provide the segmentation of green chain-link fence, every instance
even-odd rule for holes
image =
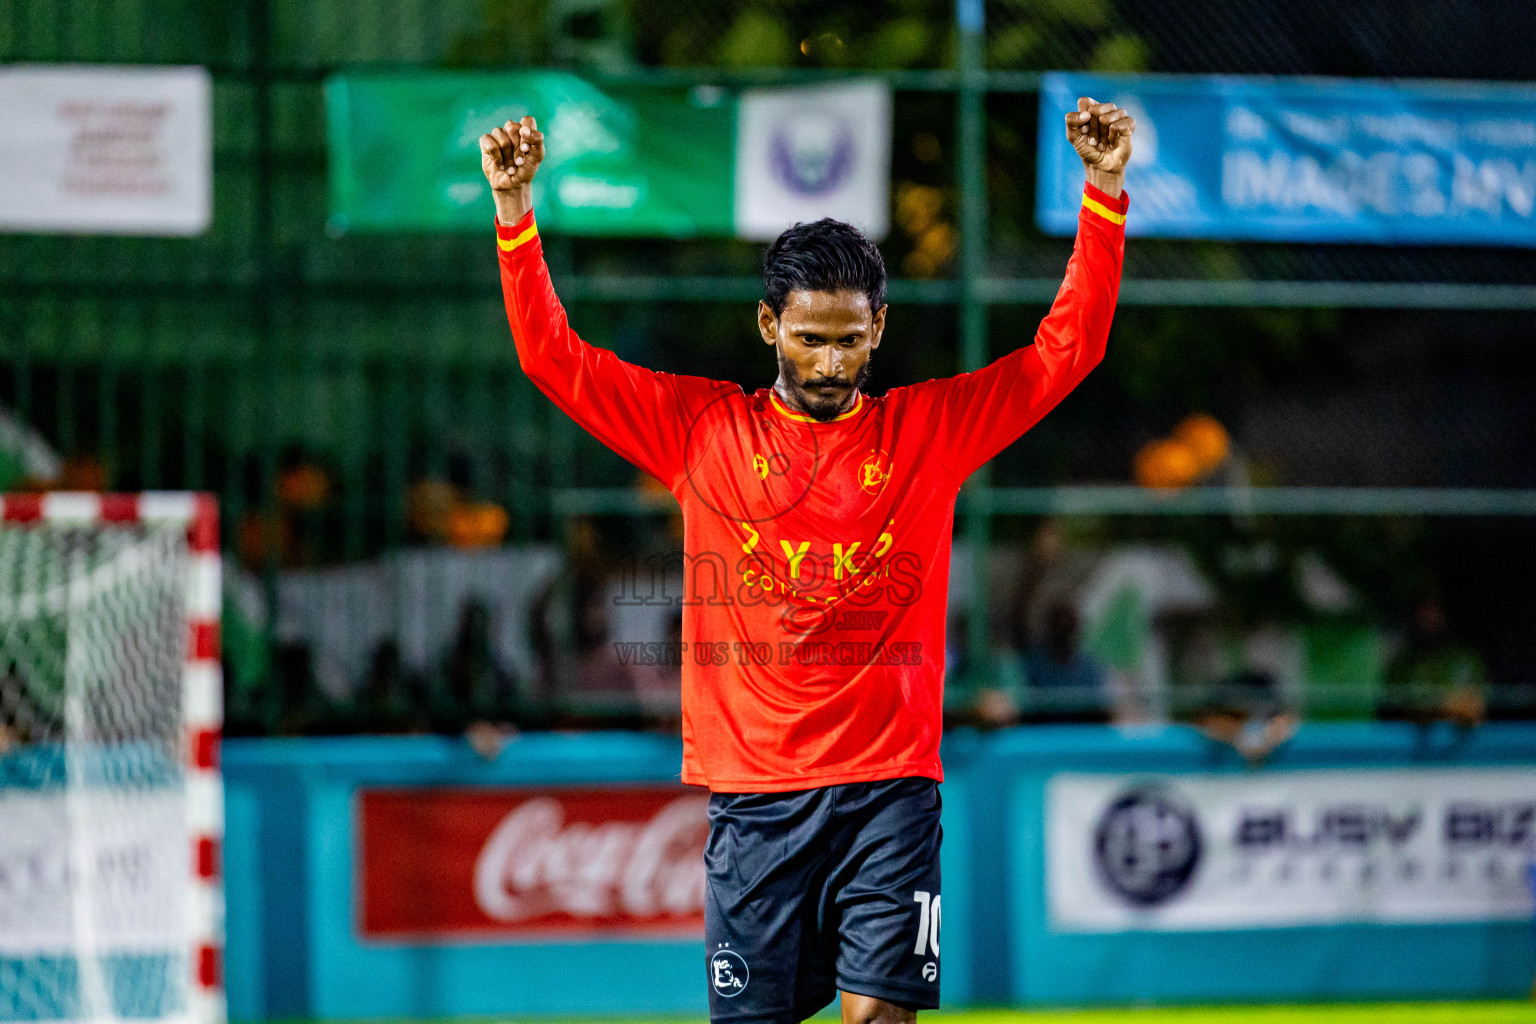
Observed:
[[[894,86],[893,231],[883,248],[895,275],[892,344],[882,349],[882,385],[951,373],[1026,341],[1059,280],[1068,243],[1043,237],[1032,223],[1038,72],[1050,69],[1511,78],[1529,74],[1513,47],[1491,47],[1431,2],[1332,4],[992,0],[981,33],[967,37],[947,0],[743,3],[594,0],[243,0],[2,0],[0,60],[207,65],[214,75],[214,222],[207,236],[181,240],[10,235],[0,240],[0,401],[58,447],[76,484],[123,489],[201,487],[220,494],[233,563],[266,580],[245,661],[267,675],[291,670],[274,602],[285,573],[362,563],[411,546],[441,545],[444,494],[505,510],[508,540],[640,550],[666,542],[652,500],[634,491],[634,472],[556,413],[517,371],[486,237],[326,235],[323,78],[339,69],[568,66],[602,80],[742,86],[875,72]],[[1536,259],[1531,250],[1233,244],[1148,240],[1130,246],[1112,359],[1025,442],[1004,454],[966,504],[969,545],[1027,545],[1067,484],[1129,483],[1138,451],[1194,411],[1214,414],[1230,431],[1253,484],[1458,488],[1448,503],[1320,492],[1288,511],[1354,513],[1346,519],[1163,517],[1143,496],[1082,492],[1070,533],[1095,551],[1141,542],[1237,551],[1311,551],[1340,536],[1396,554],[1398,574],[1352,569],[1360,616],[1402,628],[1418,600],[1433,592],[1473,631],[1492,675],[1520,686],[1536,607],[1528,562],[1487,553],[1532,550],[1528,490],[1536,487],[1530,419]],[[546,248],[583,335],[644,364],[761,385],[768,371],[747,339],[758,247],[735,241],[666,242],[551,238]],[[989,651],[1007,636],[1005,584],[976,583],[958,608],[996,606],[967,617],[970,651]],[[1512,0],[1457,13],[1526,39],[1536,13]],[[1473,566],[1509,577],[1479,590]],[[1241,583],[1225,582],[1223,607],[1238,607]],[[1405,529],[1418,547],[1392,547]]]

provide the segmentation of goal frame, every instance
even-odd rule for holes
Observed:
[[[219,634],[222,596],[217,500],[210,494],[197,492],[98,493],[50,492],[39,494],[0,494],[0,528],[12,525],[47,525],[78,528],[142,524],[185,529],[188,554],[181,695],[182,762],[185,770],[186,837],[190,843],[188,997],[184,1020],[189,1024],[223,1024],[227,1016],[223,982],[223,888],[222,884],[223,790],[220,766],[223,708]],[[161,1018],[161,1024],[173,1023],[177,1018]]]

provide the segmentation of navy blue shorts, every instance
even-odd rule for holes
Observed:
[[[705,933],[711,1022],[797,1023],[831,1003],[839,990],[878,998],[914,1009],[938,1007],[939,975],[941,801],[935,780],[906,778],[781,793],[712,795],[709,806],[710,831],[705,853],[706,876]]]

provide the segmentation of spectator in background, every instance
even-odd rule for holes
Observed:
[[[945,665],[945,726],[974,725],[984,728],[997,728],[1017,724],[1020,719],[1020,709],[1027,695],[1023,651],[1014,648],[1007,641],[993,649],[990,664],[982,671],[973,671],[968,649],[969,611],[950,617],[946,630]],[[1004,629],[1004,637],[1011,637],[1011,633]]]
[[[1480,724],[1486,719],[1485,672],[1481,660],[1473,650],[1457,642],[1449,627],[1444,607],[1438,598],[1429,595],[1418,604],[1403,645],[1387,665],[1380,718],[1426,724],[1435,721],[1447,721],[1468,729]]]
[[[1076,608],[1076,599],[1101,558],[1100,553],[1073,541],[1061,519],[1046,519],[1036,530],[1023,566],[1009,616],[1010,630],[1016,650],[1025,651],[1043,642],[1048,628],[1048,619],[1053,608],[1064,604]]]
[[[680,732],[682,719],[681,686],[682,644],[682,611],[678,609],[669,617],[662,663],[654,666],[642,665],[636,669],[636,685],[641,714],[652,727],[660,731],[676,734]]]
[[[1279,686],[1272,674],[1245,668],[1217,684],[1210,698],[1194,711],[1193,725],[1209,738],[1232,747],[1251,765],[1260,765],[1283,743],[1294,735],[1299,725],[1299,717],[1279,699]]]
[[[608,578],[582,571],[582,562],[573,560],[570,572],[551,580],[529,611],[529,632],[540,670],[537,691],[554,716],[557,725],[586,727],[638,725],[641,712],[640,681],[641,666],[621,658],[612,640],[608,606]]]
[[[1102,723],[1109,720],[1106,680],[1103,668],[1079,648],[1080,622],[1076,609],[1066,602],[1055,602],[1047,610],[1043,634],[1038,642],[1031,645],[1025,657],[1029,701],[1023,716],[1025,722]]]
[[[249,573],[233,566],[225,573],[220,632],[220,643],[225,681],[224,730],[227,736],[269,735],[276,731],[281,698],[275,675],[272,649],[267,632],[266,601],[257,580]]]
[[[578,589],[575,610],[575,634],[576,666],[569,693],[576,710],[609,719],[618,725],[624,717],[634,718],[640,711],[641,666],[632,658],[626,660],[620,657],[613,640],[609,609],[609,589],[607,577],[587,580],[587,585]]]
[[[338,734],[352,731],[349,717],[331,702],[320,685],[315,669],[315,659],[311,647],[302,641],[276,643],[272,656],[272,668],[277,697],[276,734],[287,736]]]
[[[469,599],[463,606],[453,645],[445,656],[439,681],[432,694],[432,725],[437,732],[453,735],[462,734],[479,755],[488,760],[496,759],[508,740],[517,735],[516,721],[520,718],[515,680],[499,663],[494,653],[493,619],[489,608],[481,600]]]
[[[351,712],[356,729],[362,733],[383,734],[420,733],[429,731],[431,724],[424,680],[404,663],[398,641],[391,636],[381,642],[371,658],[368,672],[353,697]]]
[[[1072,601],[1098,558],[1092,551],[1071,543],[1059,519],[1045,519],[1037,529],[1019,572],[1017,587],[992,628],[997,641],[987,675],[973,681],[976,690],[969,704],[969,716],[985,726],[1003,726],[1020,722],[1034,695],[1031,663],[1050,659],[1044,653],[1048,648],[1062,649],[1061,622],[1057,615],[1057,636],[1052,640],[1052,616],[1058,608],[1066,608],[1073,620],[1069,643],[1074,654],[1063,660],[1098,672],[1097,687],[1105,687],[1103,668],[1077,651],[1078,630]],[[947,674],[953,677],[964,660],[965,631],[962,617],[960,628],[951,631]],[[1061,681],[1061,669],[1042,664],[1048,687]],[[1046,699],[1059,701],[1063,694],[1056,689]],[[1069,720],[1047,715],[1043,720]],[[1089,721],[1104,721],[1097,713]]]
[[[562,644],[555,628],[554,616],[558,598],[562,588],[562,577],[557,574],[551,576],[528,607],[526,617],[526,631],[535,660],[535,673],[526,691],[529,700],[537,707],[552,710],[560,679]]]
[[[1094,658],[1080,649],[1080,620],[1074,606],[1063,601],[1052,604],[1047,610],[1041,636],[1037,642],[1024,642],[1024,651],[1002,649],[995,652],[991,673],[972,704],[971,715],[980,725],[995,727],[1018,723],[1041,724],[1104,723],[1110,721],[1110,695],[1105,670]],[[1025,641],[1018,615],[1014,616],[1015,642]]]

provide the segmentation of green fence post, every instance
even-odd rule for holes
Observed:
[[[960,83],[958,97],[960,216],[960,328],[963,371],[976,370],[988,362],[988,308],[979,289],[985,270],[987,243],[985,224],[987,210],[984,39],[984,0],[956,0]],[[985,465],[972,476],[966,486],[965,533],[971,553],[972,569],[967,645],[972,683],[980,679],[990,660],[990,610],[986,551],[990,543],[991,525],[987,497],[991,468]]]
[[[253,298],[253,320],[256,338],[255,371],[260,384],[259,407],[255,411],[258,475],[256,506],[261,512],[262,550],[261,580],[267,614],[265,625],[268,648],[275,647],[275,631],[278,614],[278,547],[280,540],[275,489],[277,469],[276,439],[283,424],[278,412],[281,399],[281,360],[274,320],[275,265],[274,190],[272,111],[273,73],[270,65],[272,41],[270,0],[249,0],[249,15],[254,125],[254,216],[252,246],[257,278]]]
[[[152,302],[146,305],[142,314],[143,329],[146,344],[140,376],[142,380],[139,407],[139,468],[141,489],[151,490],[163,488],[163,447],[165,442],[163,381],[168,371],[162,361],[157,341],[168,327],[161,302]]]
[[[97,402],[99,413],[97,450],[112,486],[120,490],[120,475],[123,469],[121,454],[119,420],[119,403],[122,399],[119,386],[119,350],[125,334],[124,326],[128,318],[121,308],[103,307],[100,312],[105,336],[97,382]]]

